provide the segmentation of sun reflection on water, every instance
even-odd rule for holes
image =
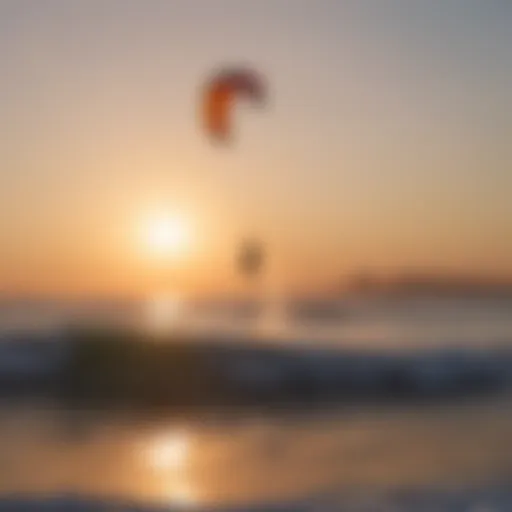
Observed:
[[[146,303],[146,315],[148,326],[153,332],[168,332],[178,327],[179,321],[184,311],[184,302],[178,294],[172,293],[167,293],[151,296]]]
[[[188,435],[184,432],[175,431],[165,435],[153,441],[147,452],[149,463],[154,470],[182,470],[186,465],[190,450],[190,440]]]
[[[178,505],[182,507],[190,507],[198,504],[198,494],[191,482],[189,472],[191,453],[191,437],[188,432],[180,430],[173,430],[152,439],[145,451],[145,462],[156,475],[159,483],[161,497],[172,504]]]

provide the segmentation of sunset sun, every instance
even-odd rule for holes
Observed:
[[[190,241],[190,227],[186,221],[182,218],[174,215],[166,214],[161,214],[147,219],[144,225],[143,230],[144,245],[151,254],[158,256],[182,256],[186,251]]]

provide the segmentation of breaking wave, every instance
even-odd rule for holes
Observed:
[[[377,351],[336,348],[317,348],[301,345],[273,343],[268,340],[197,338],[175,335],[166,340],[150,338],[146,335],[121,331],[77,331],[56,333],[14,335],[0,344],[0,388],[2,393],[31,392],[45,392],[70,397],[93,398],[137,404],[182,405],[208,405],[293,403],[354,402],[369,400],[393,400],[449,397],[504,390],[510,387],[512,372],[512,351],[505,348],[473,348]]]

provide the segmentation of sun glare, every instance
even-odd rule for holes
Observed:
[[[182,470],[188,459],[190,446],[189,437],[184,432],[172,432],[162,438],[155,440],[148,452],[148,460],[151,466],[157,470]]]
[[[180,256],[187,250],[190,239],[190,229],[185,220],[177,216],[165,215],[159,215],[148,219],[144,227],[144,232],[145,244],[147,248],[153,255],[160,256]]]

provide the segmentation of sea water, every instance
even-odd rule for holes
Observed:
[[[107,411],[70,409],[51,402],[7,400],[0,405],[0,494],[6,497],[5,510],[11,510],[19,500],[48,498],[53,505],[71,504],[58,510],[73,510],[71,496],[103,503],[147,503],[149,507],[171,506],[209,510],[227,506],[241,511],[259,505],[270,511],[273,504],[288,506],[287,510],[512,510],[512,401],[507,390],[467,400],[456,399],[434,403],[399,403],[353,404],[334,410],[276,410],[263,413],[222,410],[180,416],[111,414]],[[433,349],[447,352],[476,350],[491,356],[512,345],[512,301],[475,299],[381,300],[352,300],[288,306],[261,330],[255,329],[254,315],[235,304],[201,304],[190,308],[180,320],[194,331],[222,333],[234,343],[258,343],[258,335],[289,346],[327,346],[342,351],[348,347],[368,352],[388,350],[396,355]],[[26,338],[42,332],[51,337],[66,323],[142,320],[135,304],[31,304],[4,305],[4,339],[6,344],[21,333]],[[41,500],[33,511],[42,509]]]

